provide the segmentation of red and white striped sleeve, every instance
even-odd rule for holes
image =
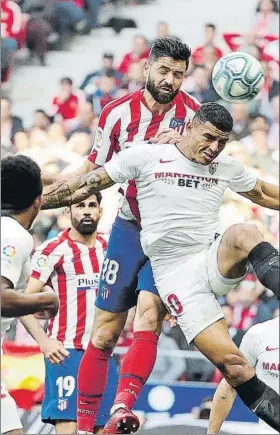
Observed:
[[[93,146],[91,152],[88,157],[89,161],[97,165],[102,166],[111,159],[114,153],[120,151],[119,144],[119,140],[121,125],[121,121],[119,112],[117,107],[110,103],[102,110],[99,120],[98,127],[96,131]]]
[[[31,277],[40,281],[46,284],[55,270],[55,266],[59,261],[61,256],[57,248],[61,242],[57,240],[53,241],[52,240],[47,243],[45,243],[37,248],[36,249],[31,259]]]
[[[9,1],[7,4],[7,5],[11,10],[13,14],[13,18],[11,31],[13,35],[15,35],[20,32],[22,24],[22,15],[21,10],[18,4],[13,1]]]

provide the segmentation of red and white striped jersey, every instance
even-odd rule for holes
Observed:
[[[159,131],[165,128],[173,128],[184,134],[195,113],[200,108],[200,103],[193,97],[188,94],[184,91],[179,91],[168,110],[159,115],[151,112],[147,105],[143,95],[143,89],[135,92],[107,104],[100,115],[98,127],[95,136],[93,147],[88,159],[97,165],[102,166],[112,158],[113,154],[141,141],[147,141]],[[136,197],[137,193],[134,180],[130,180],[129,182],[122,185],[120,191],[123,195],[123,199],[121,204],[120,215],[126,219],[133,219],[139,221],[140,217]]]
[[[50,338],[56,339],[62,342],[66,348],[85,349],[88,344],[92,328],[95,309],[95,302],[102,265],[107,247],[107,242],[98,234],[95,245],[92,249],[83,244],[75,241],[69,238],[69,229],[64,231],[54,238],[47,241],[37,248],[31,260],[31,276],[36,279],[51,286],[57,294],[60,304],[59,310],[56,316],[51,319],[48,328],[48,334]]]

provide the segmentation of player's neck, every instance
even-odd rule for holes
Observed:
[[[179,151],[189,160],[195,163],[198,163],[195,159],[190,147],[188,141],[187,137],[185,137],[176,145]]]
[[[28,211],[18,214],[12,214],[14,213],[7,211],[8,212],[3,212],[2,210],[2,216],[7,216],[12,218],[18,222],[24,229],[29,230],[30,228],[30,215],[28,212]]]
[[[84,235],[80,233],[73,227],[72,227],[69,232],[69,236],[73,241],[78,242],[84,244],[89,247],[94,247],[96,242],[96,237],[97,233],[96,231],[93,233],[88,235]]]
[[[166,111],[168,110],[168,109],[172,104],[172,102],[167,104],[161,104],[155,101],[151,94],[150,93],[146,88],[143,93],[143,97],[145,100],[147,106],[152,113],[155,113],[160,115]]]

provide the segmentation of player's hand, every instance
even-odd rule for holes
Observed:
[[[166,143],[173,144],[177,144],[182,138],[178,131],[174,130],[175,129],[167,128],[169,129],[164,129],[159,132],[153,137],[148,140],[153,143],[168,144]]]
[[[170,313],[167,313],[164,319],[164,320],[168,321],[171,328],[175,327],[177,324],[177,319],[174,315],[173,317]]]
[[[53,364],[57,364],[62,363],[65,359],[69,357],[69,352],[65,349],[63,345],[60,341],[53,339],[47,338],[44,342],[40,347],[46,358]]]

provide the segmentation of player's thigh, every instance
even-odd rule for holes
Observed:
[[[76,421],[57,421],[55,425],[56,434],[75,434],[77,426]]]
[[[22,426],[18,412],[15,401],[10,395],[5,385],[1,383],[1,433],[9,433],[20,434],[24,433],[22,429]]]
[[[188,342],[190,344],[197,335],[209,326],[218,320],[224,317],[221,307],[211,289],[208,280],[206,262],[207,251],[205,250],[198,253],[182,257],[171,265],[166,267],[165,272],[160,274],[157,278],[156,283],[160,295],[169,312],[178,318],[178,323]]]
[[[108,379],[105,391],[103,395],[98,414],[96,422],[96,427],[104,427],[107,422],[109,418],[110,414],[111,407],[113,406],[114,400],[117,392],[118,376],[119,378],[117,365],[115,359],[111,356],[109,363]]]
[[[59,364],[51,364],[46,358],[45,361],[46,372],[45,381],[45,393],[42,408],[42,421],[46,423],[55,424],[58,422],[75,422],[77,419],[77,378],[79,365],[84,352],[81,350],[69,349],[69,357]]]
[[[99,285],[99,289],[96,302],[96,306],[101,309],[112,312],[124,312],[136,305],[137,299],[136,289],[138,280],[137,276],[139,271],[146,260],[146,258],[143,252],[140,241],[140,232],[135,223],[129,221],[125,221],[121,219],[117,219],[114,225],[110,237],[106,257],[103,264]]]
[[[198,349],[221,371],[230,383],[234,387],[249,379],[254,376],[255,371],[254,370],[244,356],[237,347],[230,336],[225,320],[222,319],[209,326],[194,338],[193,342]]]
[[[224,295],[237,285],[243,279],[247,272],[248,267],[246,261],[237,262],[232,254],[230,239],[231,237],[227,230],[223,236],[218,236],[207,251],[207,272],[210,285],[212,290],[217,297]]]

